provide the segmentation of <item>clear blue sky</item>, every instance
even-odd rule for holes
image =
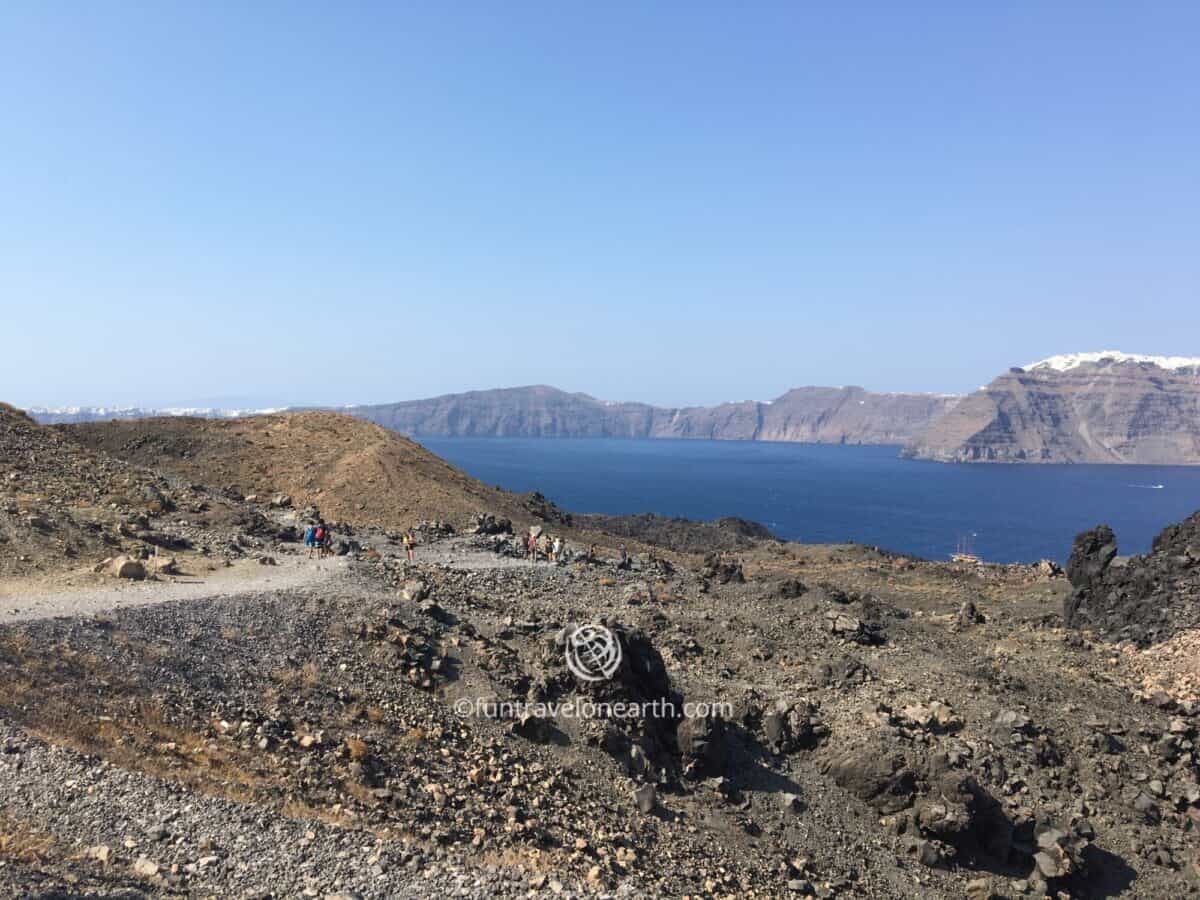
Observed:
[[[775,396],[793,385],[858,383],[874,389],[969,391],[1010,365],[1059,352],[1102,349],[1200,356],[1200,7],[1193,3],[377,3],[9,3],[0,8],[0,398],[20,404],[333,403],[403,399],[487,386],[548,383],[609,398],[677,404]]]

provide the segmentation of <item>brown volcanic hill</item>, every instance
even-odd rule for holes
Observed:
[[[232,489],[244,495],[288,494],[297,508],[313,504],[328,519],[389,528],[407,528],[423,520],[444,520],[461,527],[482,510],[506,516],[521,524],[533,518],[515,495],[486,486],[458,470],[412,441],[375,424],[341,414],[326,412],[293,412],[224,420],[172,417],[59,426],[63,434],[87,446],[140,465],[151,466],[215,488]]]
[[[1166,359],[1136,356],[1112,351],[1112,355],[1090,354],[1054,358],[1026,369],[1014,368],[967,398],[935,422],[904,451],[905,456],[951,462],[1118,463],[1177,465],[1200,464],[1200,365]]]

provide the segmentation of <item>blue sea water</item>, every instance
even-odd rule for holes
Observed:
[[[1200,467],[1060,465],[952,465],[899,459],[899,448],[723,441],[576,439],[421,438],[421,444],[482,481],[515,491],[539,491],[569,511],[617,514],[648,512],[698,519],[738,516],[766,524],[778,537],[807,542],[860,542],[932,559],[946,559],[962,536],[971,537],[975,552],[991,562],[1066,560],[1074,534],[1105,521],[1115,529],[1122,553],[1146,552],[1159,529],[1200,509]]]

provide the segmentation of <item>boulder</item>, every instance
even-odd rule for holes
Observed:
[[[1055,562],[1051,560],[1043,559],[1036,564],[1035,568],[1039,576],[1046,578],[1056,578],[1063,574],[1063,569]]]
[[[826,764],[825,770],[840,787],[883,814],[896,813],[911,806],[917,794],[917,777],[905,756],[880,745],[868,744],[843,751]]]
[[[477,513],[471,532],[480,535],[513,534],[513,528],[511,520],[507,518],[499,518],[490,513]]]
[[[886,639],[886,635],[881,625],[871,622],[867,622],[848,614],[832,610],[825,615],[826,626],[831,633],[846,640],[863,645],[876,645],[884,643]]]
[[[179,570],[178,563],[175,557],[161,556],[151,558],[152,566],[155,574],[166,575],[175,575],[179,574]]]
[[[935,842],[918,838],[910,838],[906,848],[908,854],[920,864],[929,868],[934,868],[943,864],[945,859],[941,849]]]
[[[428,595],[428,587],[426,583],[419,579],[409,579],[402,584],[400,590],[401,599],[407,602],[414,602],[418,603],[425,599]]]
[[[813,678],[820,686],[845,688],[863,684],[871,680],[875,677],[871,669],[860,661],[849,656],[843,656],[837,659],[818,663],[813,668]]]
[[[1200,628],[1200,537],[1200,512],[1185,521],[1165,528],[1155,539],[1151,553],[1132,557],[1118,557],[1116,543],[1108,526],[1102,526],[1077,536],[1068,569],[1074,592],[1064,600],[1063,617],[1068,626],[1094,629],[1112,640],[1130,640],[1143,647],[1166,640],[1181,631]]]
[[[1091,841],[1080,830],[1091,831],[1085,820],[1069,828],[1046,826],[1037,832],[1031,880],[1043,880],[1052,884],[1058,879],[1067,879],[1084,871],[1086,864],[1085,852]]]
[[[745,578],[741,562],[727,557],[723,554],[713,552],[706,555],[700,572],[701,578],[707,581],[715,581],[721,584],[736,583],[745,583]]]
[[[917,822],[921,830],[925,833],[952,844],[959,842],[972,830],[974,819],[976,790],[972,779],[967,776],[948,776],[942,778],[920,802],[917,807]]]
[[[956,623],[958,627],[962,628],[985,623],[986,620],[983,614],[979,612],[974,602],[969,599],[963,603],[958,612],[956,618]]]
[[[901,711],[901,716],[906,723],[922,730],[938,733],[943,733],[955,730],[962,726],[962,720],[956,715],[948,704],[938,701],[933,701],[927,705],[923,704],[916,704],[904,707]]]
[[[1103,575],[1117,554],[1118,549],[1114,533],[1108,525],[1100,525],[1093,529],[1083,532],[1076,536],[1067,566],[1067,574],[1072,586],[1078,589],[1090,589]]]
[[[792,793],[785,792],[778,795],[778,800],[781,810],[785,813],[798,813],[802,812],[804,807],[799,795]]]
[[[654,785],[650,784],[643,784],[634,789],[633,794],[634,804],[639,811],[644,814],[648,814],[654,810],[656,803],[656,789]]]
[[[779,585],[778,592],[779,597],[786,599],[795,599],[804,595],[808,590],[806,585],[799,580],[790,578],[785,580]]]
[[[152,878],[158,874],[159,870],[158,864],[144,857],[138,857],[133,864],[132,868],[135,874],[145,878]]]
[[[145,564],[141,561],[127,555],[122,555],[102,563],[104,572],[114,577],[133,580],[143,580],[148,576]]]
[[[805,700],[793,703],[785,700],[779,700],[762,717],[762,731],[765,745],[774,752],[786,754],[815,747],[829,734],[829,730],[821,721],[818,715],[819,707]]]
[[[693,773],[703,775],[718,775],[725,771],[727,759],[726,736],[725,722],[718,717],[710,715],[703,717],[695,716],[682,719],[677,731],[677,742],[686,769]]]

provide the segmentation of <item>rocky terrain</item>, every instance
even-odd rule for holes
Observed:
[[[734,520],[698,525],[658,517],[570,518],[537,498],[469,494],[461,503],[489,498],[570,539],[559,562],[523,558],[523,528],[498,509],[455,530],[426,522],[412,563],[391,527],[353,518],[360,499],[342,481],[321,482],[321,505],[341,503],[338,556],[309,560],[295,539],[296,506],[244,496],[298,477],[286,441],[261,422],[239,437],[203,422],[156,451],[135,440],[70,445],[76,429],[46,430],[8,412],[22,449],[44,440],[58,450],[35,469],[44,483],[59,466],[57,496],[92,476],[70,460],[101,460],[118,478],[157,478],[207,498],[234,487],[243,498],[223,501],[256,517],[217,522],[193,539],[195,558],[234,564],[178,584],[149,575],[137,603],[97,607],[98,584],[55,584],[53,619],[35,611],[0,627],[0,894],[5,896],[390,897],[1174,897],[1198,895],[1200,701],[1174,673],[1196,632],[1183,617],[1138,643],[1078,614],[1077,591],[1115,576],[1104,532],[1079,537],[1068,580],[1052,567],[928,563],[861,546],[805,546],[777,541],[759,527]],[[567,664],[577,622],[606,625],[623,651],[609,679],[584,680]],[[1194,521],[1164,533],[1151,556],[1156,584],[1168,559],[1192,553]],[[68,558],[53,541],[38,543],[42,569],[91,570],[86,552]],[[30,478],[32,462],[2,454],[0,478]],[[431,470],[416,456],[396,464],[415,485]],[[279,573],[278,582],[232,577],[246,564]],[[324,417],[319,427],[354,434],[367,425]],[[361,512],[386,517],[404,504],[395,496]],[[150,531],[179,527],[179,501]],[[186,478],[138,468],[157,459]],[[125,537],[124,552],[138,558],[137,537]]]
[[[1133,463],[1169,465],[1200,464],[1200,360],[1142,357],[1114,352],[1056,358],[1024,368],[1012,369],[960,402],[906,447],[905,456],[949,462]]]
[[[1063,611],[1068,624],[1086,625],[1115,640],[1128,640],[1143,646],[1168,640],[1181,632],[1200,628],[1200,512],[1183,522],[1167,528],[1155,539],[1150,553],[1133,557],[1119,557],[1117,538],[1109,527],[1103,525],[1083,533],[1076,538],[1067,570],[1075,590]]]
[[[22,413],[0,403],[0,577],[58,572],[71,565],[85,567],[132,550],[160,555],[164,558],[186,557],[198,550],[241,553],[236,544],[237,534],[263,531],[266,521],[256,509],[219,492],[122,460],[96,449],[85,447],[56,431],[38,425]]]
[[[589,514],[573,516],[574,523],[586,531],[594,531],[684,553],[706,554],[712,552],[740,552],[756,546],[763,540],[771,540],[775,538],[764,525],[735,517],[726,517],[710,522],[695,522],[690,520],[647,513],[623,516]]]
[[[411,436],[692,438],[723,440],[758,440],[861,444],[901,444],[913,438],[958,399],[947,395],[873,393],[857,387],[805,387],[795,389],[770,402],[745,401],[708,407],[668,408],[636,403],[612,403],[543,386],[472,392],[399,403],[349,408],[345,411]]]

